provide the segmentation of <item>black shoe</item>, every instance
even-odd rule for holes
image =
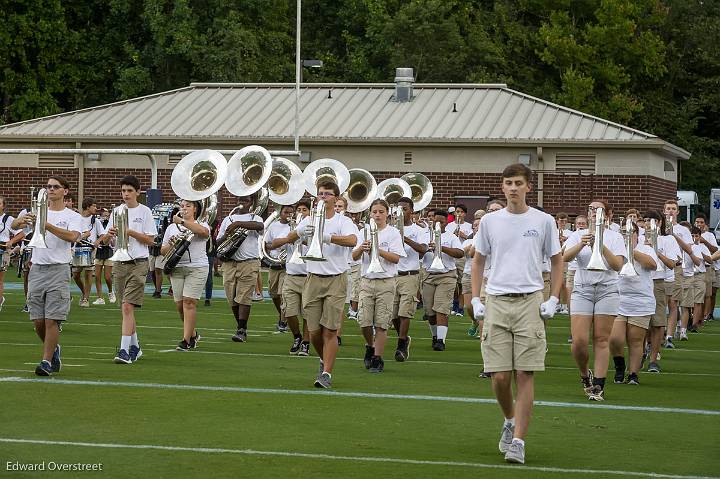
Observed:
[[[338,346],[342,346],[342,338],[339,336],[337,336],[337,338]]]
[[[181,351],[189,351],[191,348],[190,344],[186,341],[183,339],[178,345],[176,348],[176,350]]]
[[[432,346],[434,350],[435,346],[435,345],[437,342],[438,341],[436,336],[432,336]]]
[[[639,379],[637,374],[635,373],[630,373],[628,376],[627,380],[627,384],[630,385],[639,385]]]
[[[191,349],[195,349],[197,347],[197,343],[200,341],[201,337],[197,331],[195,331],[195,335],[190,338],[189,345]]]
[[[370,368],[369,367],[369,372],[374,373],[379,373],[383,372],[384,368],[384,362],[382,358],[378,356],[373,356]]]
[[[399,362],[403,362],[406,358],[404,352],[404,345],[405,341],[401,338],[398,338],[398,343],[394,355],[395,360]]]
[[[444,351],[445,349],[445,345],[444,340],[438,339],[436,341],[433,346],[433,350],[436,351]]]
[[[236,342],[246,342],[247,340],[247,333],[245,329],[241,328],[239,328],[236,333],[236,334],[232,336],[232,340]]]
[[[209,299],[206,299],[204,302],[204,306],[211,306],[211,303]]]
[[[374,355],[374,347],[366,345],[366,350],[364,358],[364,365],[366,369],[370,369],[372,363],[372,359]]]
[[[155,291],[152,296],[154,298],[161,298],[162,296],[161,297],[161,292],[159,291]]]
[[[289,351],[291,355],[292,354],[297,354],[300,349],[302,342],[302,337],[295,337],[293,341],[292,345]]]
[[[616,369],[616,371],[614,377],[614,383],[617,384],[623,384],[625,381],[625,370],[623,369]]]

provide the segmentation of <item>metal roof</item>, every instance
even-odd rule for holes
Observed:
[[[414,98],[409,102],[393,101],[395,84],[385,84],[302,84],[300,100],[301,136],[303,142],[409,142],[414,143],[437,142],[479,143],[483,142],[640,143],[662,144],[682,156],[685,151],[660,140],[656,136],[574,110],[513,90],[502,84],[414,84]],[[253,141],[291,141],[294,131],[294,84],[228,84],[196,83],[183,88],[109,104],[1,126],[0,139],[72,139],[78,141],[111,139]]]

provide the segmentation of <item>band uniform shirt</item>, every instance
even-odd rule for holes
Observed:
[[[472,256],[468,256],[468,253],[464,253],[466,260],[463,270],[463,274],[471,274],[472,262]],[[463,252],[467,246],[474,245],[474,238],[468,238],[462,242],[462,246]]]
[[[8,215],[4,222],[1,221],[5,215],[5,213],[0,214],[0,242],[7,242],[17,233],[9,227],[15,219],[12,215]]]
[[[233,256],[233,260],[238,261],[243,261],[251,259],[257,259],[260,257],[259,250],[259,242],[261,238],[262,231],[247,230],[247,236]],[[225,218],[221,224],[217,238],[227,239],[224,238],[226,230],[233,222],[240,221],[249,221],[263,223],[263,217],[249,213],[231,215]]]
[[[86,233],[84,232],[90,231],[90,235],[84,240],[88,242],[93,243],[104,233],[104,229],[101,224],[99,219],[93,220],[94,216],[92,215],[85,217],[81,215],[81,233]]]
[[[143,204],[138,204],[138,206],[131,208],[127,207],[128,215],[128,228],[140,233],[151,236],[157,236],[157,231],[155,222],[150,208]],[[148,258],[149,254],[149,246],[128,235],[128,251],[131,258],[136,259]],[[114,214],[111,213],[106,230],[108,230],[114,226]],[[119,210],[120,205],[113,210],[113,213]]]
[[[619,299],[618,314],[626,317],[655,315],[656,303],[654,293],[654,286],[652,276],[654,269],[647,269],[642,267],[639,263],[635,262],[634,267],[638,274],[630,277],[624,276],[619,276],[618,283]],[[639,242],[634,250],[652,257],[656,261],[660,261],[652,247]]]
[[[417,251],[404,242],[404,238],[402,238],[405,256],[401,256],[400,260],[397,266],[398,271],[418,271],[420,268],[420,257]],[[403,232],[404,236],[417,243],[427,245],[427,234],[425,230],[416,224],[412,223],[403,227]]]
[[[345,272],[349,269],[348,250],[352,250],[352,247],[347,247],[334,244],[323,243],[322,248],[323,256],[327,261],[307,261],[306,265],[308,273],[322,275],[338,275]],[[346,236],[355,235],[357,240],[357,229],[350,218],[336,213],[329,219],[326,218],[324,224],[324,234],[328,234],[338,236]],[[296,232],[300,233],[306,225],[310,224],[310,215],[301,221],[296,228]]]
[[[717,240],[713,232],[707,231],[703,233],[702,232],[701,237],[703,238],[714,247],[718,247],[718,245]],[[713,269],[716,270],[720,269],[720,260],[716,260],[713,264]]]
[[[618,280],[618,272],[609,267],[605,258],[603,256],[603,262],[608,269],[605,271],[591,271],[587,269],[591,257],[592,251],[591,246],[585,245],[576,256],[577,266],[574,282],[575,286],[601,284],[609,285],[616,284]],[[603,228],[603,243],[609,250],[612,254],[621,256],[626,259],[627,255],[624,240],[621,234],[607,228]],[[581,239],[583,235],[588,234],[588,229],[576,230],[565,243],[565,250],[569,249],[576,245],[581,243]]]
[[[455,234],[455,231],[459,228],[460,232],[461,232],[468,236],[472,235],[473,231],[472,230],[472,223],[466,222],[460,223],[458,226],[458,223],[453,221],[448,223],[445,228],[445,231]],[[461,242],[465,241],[458,236]]]
[[[200,267],[207,268],[209,263],[206,246],[208,238],[204,238],[194,235],[186,252],[184,253],[177,266],[188,267]],[[187,229],[181,230],[177,224],[171,223],[165,230],[163,240],[163,244],[169,244],[171,238],[187,231]],[[208,224],[204,222],[199,223],[210,235],[210,228]]]
[[[378,231],[378,247],[382,250],[397,254],[403,259],[406,254],[403,245],[403,241],[399,232],[394,226],[386,225],[383,229]],[[397,276],[398,264],[392,263],[379,256],[379,261],[385,271],[384,273],[367,273],[370,261],[370,252],[364,252],[361,256],[361,277],[369,279],[380,279],[391,278]],[[364,241],[364,235],[360,234],[357,241],[356,247],[359,247]],[[365,228],[367,232],[367,237],[371,242],[371,237],[368,224]]]
[[[683,276],[687,277],[691,277],[698,273],[704,273],[706,270],[705,262],[702,255],[704,254],[710,256],[709,250],[706,245],[702,244],[691,244],[691,249],[694,256],[700,258],[700,265],[695,265],[688,255],[686,259],[685,268],[683,268]]]
[[[290,232],[290,227],[289,223],[281,223],[280,221],[276,221],[270,225],[264,236],[267,240],[267,243],[272,243],[273,240],[280,238],[284,238],[288,236]],[[279,257],[282,248],[279,248],[271,250],[267,246],[266,250],[271,257],[275,259]]]
[[[360,265],[362,261],[362,259],[354,260],[352,258],[352,248],[351,248],[349,249],[348,250],[348,260],[349,266],[353,266]],[[360,238],[360,231],[357,225],[353,221],[353,225],[355,228],[355,232],[356,238]]]
[[[682,252],[676,239],[670,235],[666,235],[662,236],[658,236],[659,241],[661,237],[664,251],[662,254],[675,262],[679,261],[682,256]],[[667,268],[665,265],[665,282],[675,282],[675,272],[674,268]]]
[[[689,245],[692,245],[694,241],[693,240],[692,235],[689,229],[683,225],[677,224],[673,224],[672,229],[673,233],[679,237],[683,241]],[[687,265],[692,262],[689,256],[681,247],[682,262]]]
[[[673,238],[669,236],[657,236],[657,251],[653,250],[656,254],[656,262],[661,265],[662,269],[661,271],[653,270],[651,276],[653,280],[658,279],[662,279],[668,283],[668,270],[670,273],[670,282],[674,281],[674,270],[669,268],[657,257],[657,253],[661,254],[669,258],[674,258],[676,253],[672,249],[673,242],[678,253],[679,255],[679,248]],[[647,241],[646,236],[640,235],[638,237],[638,244],[643,244]],[[670,241],[671,238],[674,241]]]
[[[72,263],[72,243],[63,240],[46,230],[45,240],[48,248],[33,248],[32,257],[32,263],[41,265],[68,264]],[[81,218],[80,214],[67,208],[60,211],[47,210],[47,223],[56,226],[57,228],[80,233],[81,229]]]
[[[504,209],[482,217],[475,243],[476,251],[486,257],[490,255],[491,266],[486,287],[486,293],[492,295],[500,295],[512,293],[532,293],[544,290],[544,281],[542,275],[542,265],[544,257],[551,257],[560,253],[559,235],[554,217],[531,207],[523,214],[513,214]]]
[[[426,270],[431,273],[445,273],[456,270],[455,258],[443,252],[440,255],[443,266],[444,267],[440,270],[433,269],[431,266],[435,256],[433,251],[428,251],[422,260],[427,261],[426,266]],[[462,244],[457,236],[445,230],[441,235],[441,247],[462,249]],[[431,237],[428,244],[434,240],[434,235],[431,231]]]

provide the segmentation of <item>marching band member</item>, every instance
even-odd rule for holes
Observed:
[[[467,208],[464,204],[459,204],[455,206],[454,215],[454,221],[449,222],[446,227],[447,231],[456,235],[459,239],[461,244],[472,236],[472,223],[466,222]],[[457,282],[453,300],[452,314],[456,316],[463,316],[465,306],[462,291],[462,278],[466,260],[464,255],[463,257],[455,260],[456,266]]]
[[[330,388],[332,384],[332,372],[338,350],[337,333],[347,293],[347,281],[348,259],[346,248],[353,248],[357,242],[356,228],[349,217],[336,214],[334,210],[335,200],[340,194],[339,187],[333,181],[325,181],[318,186],[317,198],[325,202],[325,220],[322,240],[323,244],[323,256],[327,261],[307,261],[306,266],[309,275],[305,283],[302,296],[302,305],[303,313],[308,324],[311,340],[320,358],[320,368],[314,384],[319,388]],[[294,242],[300,237],[311,238],[316,231],[307,216],[289,236],[289,241]]]
[[[408,334],[411,321],[415,314],[417,307],[417,292],[420,287],[420,257],[427,252],[427,231],[413,221],[412,215],[414,206],[412,199],[405,197],[398,199],[398,206],[402,209],[404,222],[403,229],[404,256],[401,255],[397,265],[398,273],[393,304],[393,322],[398,335],[398,342],[394,356],[396,361],[402,362],[409,358],[411,338]]]
[[[658,373],[662,371],[658,362],[659,351],[662,344],[667,323],[667,307],[670,296],[668,293],[671,289],[674,281],[674,269],[676,261],[680,254],[680,249],[672,236],[666,235],[665,217],[655,211],[650,211],[645,215],[646,235],[649,239],[648,229],[652,219],[656,221],[658,235],[656,240],[657,244],[656,256],[661,264],[661,269],[652,272],[654,287],[654,294],[656,307],[650,323],[650,360],[647,371]]]
[[[132,260],[114,262],[113,271],[113,288],[121,305],[122,323],[120,348],[114,359],[116,364],[130,364],[142,358],[142,351],[139,344],[136,328],[135,308],[141,308],[144,302],[144,287],[148,269],[148,247],[152,245],[157,232],[151,209],[137,201],[140,193],[140,181],[134,176],[125,176],[120,180],[121,192],[123,201],[127,207],[128,217],[128,251]],[[107,231],[102,241],[106,244],[118,235],[118,229],[114,223],[114,214],[112,214],[108,223]]]
[[[180,235],[188,231],[194,235],[187,250],[169,275],[173,292],[173,298],[178,312],[183,323],[183,338],[175,348],[179,351],[187,351],[196,347],[200,337],[196,330],[197,303],[203,293],[208,273],[208,258],[206,248],[206,242],[210,235],[210,226],[205,222],[198,222],[197,218],[201,210],[201,202],[181,200],[179,214],[172,216],[172,223],[165,229],[160,254],[165,255],[169,252]]]
[[[565,288],[567,292],[567,314],[572,314],[571,309],[570,300],[574,286],[574,279],[577,268],[577,260],[575,259],[567,263],[567,275],[565,281]],[[575,219],[575,231],[588,228],[588,218],[584,215],[578,215]],[[565,243],[567,238],[560,244],[564,254]],[[568,337],[568,343],[572,343],[572,333]],[[572,232],[568,233],[572,235]]]
[[[566,241],[563,256],[565,263],[577,259],[577,266],[571,298],[571,320],[572,354],[580,371],[583,388],[589,400],[604,401],[604,388],[609,358],[608,341],[618,309],[618,272],[622,267],[626,253],[622,236],[604,225],[602,256],[606,271],[593,271],[588,269],[592,248],[596,239],[590,230],[577,230]],[[588,219],[590,228],[594,227],[597,208],[608,209],[606,201],[596,200],[589,205],[592,213]],[[588,367],[589,357],[588,344],[591,327],[594,358],[595,377]]]
[[[305,263],[295,264],[288,261],[286,264],[286,274],[282,286],[282,299],[281,306],[283,315],[293,335],[293,341],[289,353],[301,356],[309,356],[310,338],[306,321],[303,316],[303,323],[302,334],[300,330],[298,317],[302,312],[302,292],[307,276],[307,269]],[[288,260],[292,257],[296,246],[300,248],[300,252],[304,253],[305,249],[301,243],[289,242],[290,230],[287,236],[273,239],[271,249],[285,247]],[[310,202],[306,200],[300,200],[297,204],[295,210],[304,218],[308,217],[310,210]]]
[[[104,277],[108,292],[108,299],[111,304],[116,303],[116,298],[112,288],[112,259],[113,251],[110,245],[103,244],[101,240],[106,231],[109,220],[110,213],[107,209],[103,208],[99,220],[96,222],[98,235],[94,245],[96,252],[94,261],[95,273],[95,282],[97,299],[92,303],[95,305],[104,305],[105,301],[103,297],[102,288],[102,280]]]
[[[457,276],[455,260],[464,255],[460,241],[456,235],[446,231],[448,213],[443,210],[434,210],[434,223],[440,225],[440,244],[436,245],[435,238],[435,227],[430,230],[430,240],[428,246],[428,251],[422,259],[428,260],[427,277],[423,285],[423,298],[426,314],[432,334],[432,350],[437,351],[445,351],[445,342],[448,330],[448,317],[451,312],[453,293],[456,287]],[[436,247],[440,253],[441,265],[438,269],[432,266],[435,255]]]
[[[345,303],[350,303],[351,295],[351,277],[350,279],[352,262],[352,249],[347,249],[348,262],[350,269],[345,273],[348,277],[348,290],[346,294],[346,299]],[[339,195],[336,199],[334,209],[337,215],[345,215],[346,213],[347,203],[345,198]],[[337,331],[337,335],[338,345],[342,346],[342,334],[343,324],[345,317],[345,312],[343,307],[343,312],[340,319],[340,325]],[[356,227],[356,236],[358,235],[358,231]]]
[[[705,276],[705,301],[702,321],[711,320],[714,308],[714,303],[713,299],[717,290],[713,288],[713,283],[715,275],[716,264],[707,264]],[[715,235],[708,229],[707,218],[703,213],[697,213],[695,220],[695,226],[699,228],[701,233],[698,239],[700,244],[704,245],[709,251],[711,255],[718,250],[718,244]]]
[[[36,333],[43,343],[43,352],[41,361],[34,371],[37,376],[48,376],[61,371],[61,347],[59,343],[60,324],[66,320],[70,309],[70,298],[69,281],[72,256],[71,244],[79,239],[81,227],[79,214],[65,207],[63,199],[69,190],[69,183],[62,176],[52,175],[47,180],[47,219],[45,227],[47,248],[34,248],[31,268],[29,273],[27,302],[29,306],[30,318],[33,322]],[[12,221],[11,229],[17,229],[28,226],[39,218],[30,213]]]
[[[430,317],[423,301],[422,291],[427,277],[427,269],[430,265],[434,256],[432,254],[428,255],[427,253],[421,257],[420,266],[420,288],[418,292],[418,297],[420,300],[418,307],[423,308],[424,312],[423,317],[423,321],[427,321]],[[435,208],[427,210],[425,219],[421,218],[417,224],[424,230],[426,239],[429,244],[432,235],[430,229],[434,222]],[[436,328],[431,327],[432,336],[436,337]]]
[[[619,384],[626,382],[632,385],[639,385],[638,372],[641,366],[644,347],[644,340],[651,323],[651,317],[656,311],[656,305],[652,275],[656,271],[658,257],[652,247],[645,243],[645,237],[639,236],[637,226],[634,222],[633,231],[625,236],[633,255],[627,260],[633,265],[638,275],[632,276],[619,275],[618,284],[619,297],[618,314],[614,321],[610,338],[610,352],[612,356],[615,368],[614,383]],[[625,380],[626,365],[623,351],[627,342],[629,353],[629,375]]]
[[[288,325],[281,307],[283,285],[286,275],[286,264],[270,264],[268,274],[268,293],[279,315],[276,327],[277,331],[285,333],[288,329]],[[280,206],[280,214],[278,220],[271,224],[264,236],[268,244],[269,253],[272,257],[277,259],[278,251],[274,251],[278,248],[273,248],[272,243],[275,238],[287,237],[290,231],[289,219],[294,213],[294,207],[291,205]]]
[[[349,262],[350,268],[348,274],[348,278],[350,293],[349,295],[350,299],[350,305],[348,309],[348,318],[355,320],[358,320],[358,311],[360,282],[360,270],[361,260],[356,261],[352,259],[352,255],[350,253]],[[353,221],[353,224],[356,228],[356,235],[359,235],[358,223],[361,213],[359,213],[350,215]]]
[[[472,297],[471,269],[472,263],[472,259],[475,253],[474,242],[474,238],[468,238],[462,243],[462,247],[465,254],[466,259],[463,271],[462,284],[462,290],[465,307],[472,322],[472,326],[468,330],[467,334],[472,337],[476,337],[478,334],[482,335],[483,320],[474,318],[471,301]],[[472,225],[474,234],[476,236],[481,218],[476,218]],[[484,295],[481,295],[481,301],[484,301]]]
[[[365,228],[364,238],[359,237],[356,248],[351,252],[354,260],[362,259],[358,322],[366,342],[364,365],[371,373],[379,373],[384,371],[383,353],[387,339],[387,330],[393,319],[393,307],[396,288],[397,264],[406,254],[403,245],[403,241],[398,230],[387,224],[389,205],[384,199],[375,199],[370,206],[370,214],[377,226],[377,232],[369,231],[369,224]],[[377,234],[376,245],[379,262],[384,272],[368,272],[372,257],[373,234]]]
[[[6,206],[6,198],[0,195],[0,312],[5,301],[4,295],[4,277],[9,265],[11,253],[15,244],[19,241],[21,237],[15,233],[11,226],[16,218],[5,212]]]
[[[699,228],[692,226],[690,229],[693,241],[691,245],[691,251],[689,255],[690,261],[686,261],[683,271],[683,298],[681,301],[682,310],[680,340],[687,340],[687,331],[698,332],[703,319],[703,311],[705,300],[705,277],[706,269],[705,262],[712,262],[711,256],[707,247],[699,241],[701,233]],[[690,314],[692,311],[692,321],[690,324]]]
[[[234,316],[237,326],[236,334],[231,337],[234,342],[247,342],[247,329],[252,301],[252,297],[256,287],[258,275],[260,274],[259,243],[264,225],[261,217],[251,212],[251,208],[257,200],[257,194],[238,197],[238,202],[242,209],[240,214],[231,214],[222,221],[218,234],[218,245],[226,238],[240,228],[247,230],[247,236],[234,254],[232,260],[223,262],[221,268],[226,297]]]
[[[103,235],[103,230],[96,220],[97,207],[96,202],[93,198],[87,197],[82,201],[81,222],[81,236],[80,241],[84,241],[84,244],[94,244],[97,240],[99,235]],[[81,292],[81,297],[78,304],[81,307],[89,307],[89,301],[90,291],[92,286],[91,279],[94,268],[94,264],[89,266],[72,266],[73,279]],[[74,246],[79,246],[83,244],[79,242]]]
[[[505,454],[505,460],[514,463],[525,463],[525,439],[532,411],[534,395],[534,371],[543,371],[546,347],[544,320],[551,319],[557,307],[562,275],[562,259],[555,221],[551,216],[527,205],[526,196],[531,189],[531,169],[518,163],[505,168],[502,174],[502,189],[508,201],[507,209],[485,215],[481,221],[475,241],[475,253],[472,263],[472,304],[476,319],[486,318],[482,335],[482,351],[485,371],[492,374],[493,390],[505,418],[499,443],[499,451]],[[543,303],[542,292],[544,285],[541,268],[544,256],[551,259],[551,298]],[[479,298],[483,280],[484,264],[489,254],[493,263],[486,288],[487,309]],[[512,382],[514,372],[517,391],[513,404]]]
[[[559,238],[562,249],[565,242],[572,232],[571,228],[569,226],[569,218],[567,213],[561,212],[556,215],[556,222],[559,233]],[[569,311],[568,307],[570,295],[567,286],[567,277],[569,265],[568,263],[564,263],[564,267],[563,280],[561,288],[560,303],[558,313],[563,314],[569,314]]]
[[[672,296],[676,306],[680,306],[680,308],[673,308],[672,302],[669,302],[670,308],[670,315],[668,319],[668,329],[666,333],[670,338],[670,342],[665,345],[668,347],[672,344],[672,337],[675,333],[676,324],[683,322],[678,321],[678,309],[682,310],[682,302],[688,303],[688,298],[683,297],[685,293],[689,292],[692,288],[691,284],[685,285],[686,279],[683,266],[689,266],[692,262],[689,256],[691,252],[692,236],[688,227],[678,223],[679,207],[675,199],[670,199],[665,202],[664,209],[666,220],[669,219],[669,226],[672,237],[674,237],[681,251],[681,256],[676,264],[674,288]],[[690,298],[690,306],[692,309],[692,298]],[[682,328],[680,334],[682,340]],[[687,337],[685,333],[685,341]]]

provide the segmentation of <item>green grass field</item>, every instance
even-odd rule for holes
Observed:
[[[605,404],[588,403],[582,393],[567,342],[569,319],[557,316],[550,324],[547,372],[536,375],[536,408],[526,444],[526,466],[507,465],[496,449],[503,417],[494,401],[489,380],[477,378],[481,369],[480,342],[467,336],[468,319],[453,318],[446,352],[432,352],[427,327],[418,317],[410,327],[413,339],[410,362],[395,363],[389,350],[384,374],[370,375],[362,366],[363,345],[356,323],[347,321],[330,392],[313,388],[318,360],[287,355],[292,335],[274,333],[276,315],[270,301],[253,305],[248,344],[231,342],[234,323],[224,300],[214,300],[212,307],[199,307],[198,328],[203,338],[197,351],[182,353],[173,350],[181,336],[181,326],[169,298],[148,300],[137,316],[144,357],[134,365],[112,364],[120,333],[120,314],[116,304],[79,309],[76,301],[61,337],[64,365],[62,373],[45,380],[32,374],[42,349],[22,308],[22,293],[12,289],[0,317],[0,461],[0,477],[37,477],[46,473],[7,471],[7,463],[102,463],[102,472],[55,472],[61,476],[212,477],[426,477],[449,474],[453,477],[695,477],[720,475],[720,374],[716,370],[720,356],[720,322],[713,322],[674,351],[663,351],[661,375],[641,374],[641,387],[608,384]]]

